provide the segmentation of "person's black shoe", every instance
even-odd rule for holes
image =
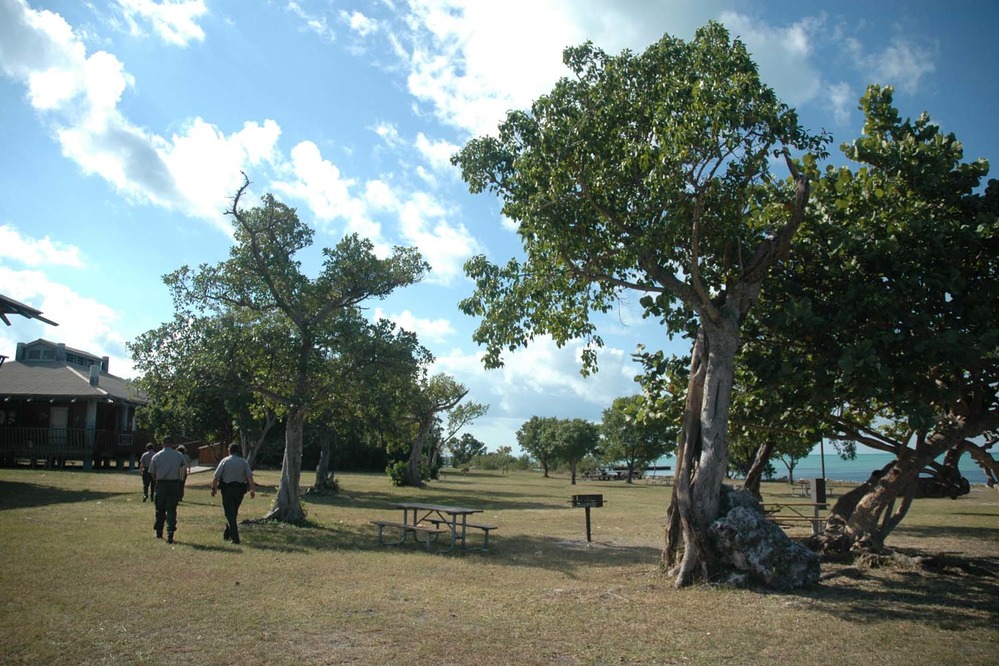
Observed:
[[[223,538],[226,542],[227,541],[231,540],[230,529],[228,526],[224,529]]]
[[[161,531],[157,531],[155,535],[157,539],[162,539],[163,537],[163,535]]]
[[[239,538],[236,538],[232,540],[233,545],[234,544],[237,545],[241,543]]]
[[[143,502],[146,502],[148,498],[149,497],[145,496],[143,498]]]
[[[174,542],[174,536],[172,532],[168,534],[167,539],[167,543],[169,544],[173,544]]]

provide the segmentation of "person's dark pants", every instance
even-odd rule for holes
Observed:
[[[156,516],[154,527],[157,536],[162,536],[164,523],[170,536],[176,531],[177,523],[177,506],[179,501],[180,485],[180,480],[156,480],[155,498]]]
[[[144,499],[150,497],[151,492],[154,499],[155,499],[155,482],[151,473],[144,470],[142,471],[143,493]]]
[[[222,502],[227,524],[226,532],[234,543],[240,543],[238,529],[238,512],[244,497],[247,491],[248,485],[244,483],[223,483],[221,486]]]

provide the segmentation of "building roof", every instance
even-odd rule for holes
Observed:
[[[78,355],[87,357],[96,361],[101,361],[100,357],[90,352],[63,345],[65,351],[74,353]],[[53,342],[44,338],[39,338],[34,341],[29,343],[25,343],[25,347],[32,347],[44,345],[54,349],[58,347],[60,343]]]
[[[10,327],[11,323],[7,316],[9,314],[14,314],[23,316],[30,319],[33,318],[54,326],[58,326],[58,324],[42,316],[41,311],[0,294],[0,319]]]
[[[88,375],[85,368],[61,362],[49,361],[9,361],[0,366],[0,397],[39,398],[106,398],[142,404],[148,403],[148,396],[128,380],[103,372],[99,372],[97,386],[91,386]]]

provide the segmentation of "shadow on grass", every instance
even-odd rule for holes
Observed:
[[[488,553],[481,550],[483,539],[480,530],[468,530],[466,549],[447,553],[449,538],[446,534],[431,542],[431,552],[445,558],[483,558],[493,565],[549,569],[573,578],[583,569],[597,567],[624,567],[646,564],[652,569],[658,565],[661,552],[658,548],[602,542],[588,542],[551,537],[518,535],[506,538],[495,533],[490,536]],[[387,528],[384,535],[385,545],[377,545],[377,528],[368,525],[341,524],[332,527],[312,524],[299,526],[263,521],[254,521],[241,524],[242,548],[287,553],[321,553],[347,550],[357,552],[394,552],[403,554],[424,555],[428,552],[423,541],[415,542],[411,537],[401,544],[392,543],[399,537]]]
[[[994,618],[999,616],[999,577],[955,575],[910,571],[893,573],[870,569],[847,567],[839,574],[834,573],[820,587],[798,593],[800,597],[812,599],[816,602],[812,609],[851,623],[866,624],[894,623],[906,621],[946,630],[982,629],[988,631],[994,630]],[[851,581],[841,581],[841,577]]]
[[[59,504],[73,503],[92,500],[101,500],[120,495],[123,493],[96,492],[87,490],[72,491],[40,484],[0,481],[0,511],[7,510],[38,507]]]
[[[339,495],[327,496],[306,494],[302,496],[305,502],[321,505],[384,510],[391,509],[394,504],[402,502],[421,502],[453,506],[468,506],[485,510],[542,509],[557,509],[566,508],[544,502],[524,501],[521,492],[498,492],[493,489],[479,490],[463,488],[451,490],[436,484],[425,489],[409,488],[386,491],[341,491]]]
[[[950,526],[935,525],[931,526],[916,526],[903,524],[894,530],[893,535],[903,536],[915,538],[945,538],[958,540],[971,539],[978,539],[992,541],[999,541],[999,527],[992,528],[982,527]]]

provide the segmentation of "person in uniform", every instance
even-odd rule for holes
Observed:
[[[152,459],[155,453],[155,446],[151,443],[147,443],[145,451],[141,457],[139,463],[139,467],[141,472],[143,487],[143,502],[148,500],[151,492],[155,501],[155,486],[152,475],[149,471],[149,467]]]
[[[192,459],[187,453],[186,448],[183,444],[177,447],[177,451],[183,455],[185,459],[185,463],[184,472],[181,480],[179,497],[179,501],[182,502],[184,498],[186,483],[187,479],[191,472],[192,463]]]
[[[252,499],[255,497],[255,486],[252,471],[249,463],[242,457],[241,446],[237,443],[231,443],[228,448],[229,455],[222,460],[216,469],[211,487],[211,495],[214,497],[220,488],[222,493],[222,503],[227,524],[224,530],[223,540],[231,540],[235,545],[240,543],[237,518],[239,509],[244,496],[248,490]]]
[[[179,500],[181,484],[186,463],[185,456],[173,448],[168,437],[164,442],[163,448],[153,456],[149,468],[156,486],[155,497],[156,516],[154,527],[157,538],[162,538],[165,524],[167,531],[167,543],[173,543],[177,524],[177,507]]]

